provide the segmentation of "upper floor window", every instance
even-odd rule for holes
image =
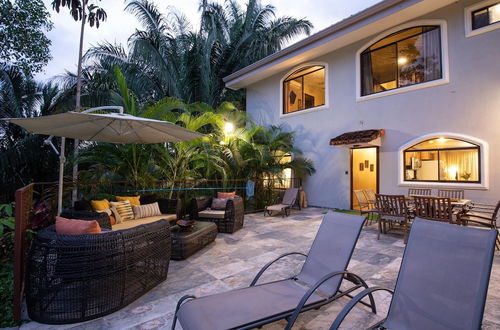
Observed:
[[[431,81],[443,78],[441,46],[441,26],[429,25],[431,26],[420,26],[408,28],[389,35],[376,42],[362,52],[360,56],[361,96],[364,96],[381,92]]]
[[[480,146],[466,141],[450,138],[440,137],[427,140],[414,145],[404,150],[404,181],[441,182],[470,183],[478,183],[481,181]]]
[[[489,5],[475,10],[471,12],[472,26],[472,30],[479,29],[492,24],[500,22],[500,1]]]
[[[286,78],[283,82],[283,114],[287,114],[320,106],[325,105],[325,66],[315,65],[297,70]]]
[[[479,2],[465,8],[465,22],[466,36],[469,37],[473,36],[500,28],[500,0],[485,0],[480,2]]]

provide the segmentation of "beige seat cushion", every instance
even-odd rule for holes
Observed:
[[[198,212],[199,217],[203,218],[207,218],[224,219],[225,213],[225,211],[223,210],[203,210],[205,211]]]
[[[128,220],[118,224],[112,226],[112,230],[120,230],[127,229],[135,227],[139,225],[150,223],[163,219],[168,220],[176,220],[177,218],[176,214],[162,214],[164,215],[154,216],[132,220]]]
[[[267,210],[270,211],[282,211],[282,209],[290,207],[290,205],[282,204],[275,204],[277,205],[272,205],[267,207]]]

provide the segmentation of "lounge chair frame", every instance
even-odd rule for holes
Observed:
[[[402,269],[400,268],[396,283],[394,290],[378,286],[373,287],[365,289],[359,293],[347,303],[337,316],[330,328],[330,330],[337,330],[340,326],[342,322],[349,313],[354,307],[358,303],[363,302],[360,300],[367,296],[367,295],[371,297],[375,292],[380,291],[385,291],[390,293],[392,297],[391,303],[389,309],[388,316],[393,306],[395,291],[398,287],[398,281],[400,280]],[[387,320],[387,316],[381,320],[367,329],[380,329],[384,322]],[[488,281],[485,283],[488,283],[490,277],[492,264],[493,262],[494,253],[495,252],[491,251],[489,267]],[[480,319],[482,320],[482,316],[484,312],[484,309],[488,288],[486,284],[486,289],[484,293],[484,299],[482,302],[482,310]],[[407,257],[408,250],[406,248],[403,255],[402,266],[405,262],[405,257]],[[292,323],[288,322],[287,329],[291,329]],[[427,221],[424,219],[415,219],[421,221]],[[496,236],[499,235],[497,231]],[[386,329],[383,326],[382,329]]]
[[[287,319],[289,323],[285,329],[289,330],[298,317],[300,313],[313,309],[317,309],[338,299],[345,296],[354,299],[350,293],[361,288],[365,288],[365,290],[369,288],[365,281],[359,276],[348,271],[338,271],[326,275],[322,278],[306,292],[295,309],[289,311],[274,315],[266,319],[250,323],[237,328],[238,329],[245,330],[263,326],[270,323],[284,319]],[[355,285],[344,291],[338,290],[336,294],[329,296],[324,300],[306,305],[307,301],[310,297],[322,284],[335,276],[343,276],[344,279],[349,281]],[[292,252],[283,254],[267,264],[259,271],[251,283],[249,287],[256,286],[257,281],[270,266],[279,260],[290,255],[297,255],[308,256],[299,252]],[[171,329],[175,330],[177,319],[177,312],[185,301],[192,299],[198,298],[193,295],[187,295],[180,298],[177,304]],[[359,299],[356,303],[360,303],[371,308],[372,312],[376,315],[376,305],[372,294],[368,294],[370,302],[368,303]],[[281,280],[264,283],[265,284],[282,281]],[[296,277],[292,277],[288,279],[296,279]]]
[[[276,203],[272,205],[266,206],[264,210],[264,216],[268,215],[271,216],[274,210],[268,210],[269,207],[275,205],[279,204],[283,204],[286,205],[282,207],[280,211],[282,215],[282,217],[288,217],[290,214],[291,209],[297,202],[298,197],[299,193],[299,189],[297,188],[288,188],[285,190],[285,194],[281,199],[281,203],[278,203],[280,199],[279,200],[279,196],[276,200]],[[285,196],[289,190],[293,190],[297,192],[291,203],[284,203],[285,199]],[[299,211],[301,208],[299,204],[299,206]]]
[[[354,298],[351,294],[354,291],[363,288],[367,289],[369,287],[364,280],[357,275],[346,270],[336,271],[327,274],[317,281],[312,285],[307,285],[308,289],[304,294],[298,304],[295,308],[266,317],[252,322],[237,326],[236,329],[250,329],[262,326],[282,319],[286,319],[294,322],[300,313],[313,309],[317,309],[341,297],[345,297]],[[342,276],[342,280],[347,280],[354,285],[345,290],[340,290],[342,281],[338,285],[337,290],[334,294],[318,293],[325,298],[323,299],[306,305],[309,298],[327,281],[337,276]],[[300,252],[289,252],[281,255],[263,266],[252,281],[249,287],[258,286],[290,280],[299,280],[299,276],[302,271],[297,275],[277,281],[273,281],[257,285],[258,281],[265,272],[276,262],[286,257],[293,255],[299,255],[308,258],[308,255]],[[177,304],[172,325],[172,330],[175,329],[178,317],[177,317],[179,310],[186,301],[198,298],[192,295],[188,295],[181,298]],[[376,306],[372,295],[369,295],[369,302],[359,301],[364,305],[371,308],[372,312],[376,314]],[[354,251],[354,247],[350,252],[348,261],[350,260]],[[358,240],[361,230],[359,230],[355,239]],[[367,221],[365,217],[363,222]],[[364,225],[361,222],[361,227]]]

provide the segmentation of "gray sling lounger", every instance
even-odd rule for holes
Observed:
[[[281,212],[283,217],[288,216],[291,209],[296,202],[298,195],[299,189],[297,188],[287,188],[285,191],[284,195],[280,204],[270,205],[271,206],[266,206],[264,212],[264,217],[266,214],[272,215],[272,212]]]
[[[366,218],[358,215],[328,212],[323,220],[300,273],[295,277],[278,281],[257,285],[256,282],[272,263],[288,255],[295,254],[305,255],[301,253],[287,253],[264,266],[248,288],[237,289],[223,293],[197,298],[193,296],[186,296],[180,299],[177,308],[172,327],[174,330],[177,318],[184,330],[216,330],[240,328],[247,329],[256,327],[288,317],[296,318],[300,312],[321,306],[343,296],[348,296],[354,290],[368,286],[362,279],[346,270],[364,222]],[[338,291],[344,278],[352,282],[354,286],[342,292]],[[362,302],[376,312],[373,299],[370,295],[370,303]]]
[[[464,227],[417,218],[412,226],[394,291],[379,287],[367,289],[360,293],[348,303],[337,317],[330,329],[338,329],[342,321],[359,299],[376,291],[383,290],[391,292],[393,296],[386,319],[371,328],[380,327],[390,329],[431,329],[435,330],[450,329],[480,329],[485,305],[497,234],[497,230],[486,230]]]

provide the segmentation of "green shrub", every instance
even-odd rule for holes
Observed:
[[[13,301],[14,282],[13,271],[14,238],[14,229],[15,221],[13,215],[13,204],[4,204],[0,206],[0,328],[18,325],[13,320],[13,315],[12,311]]]

